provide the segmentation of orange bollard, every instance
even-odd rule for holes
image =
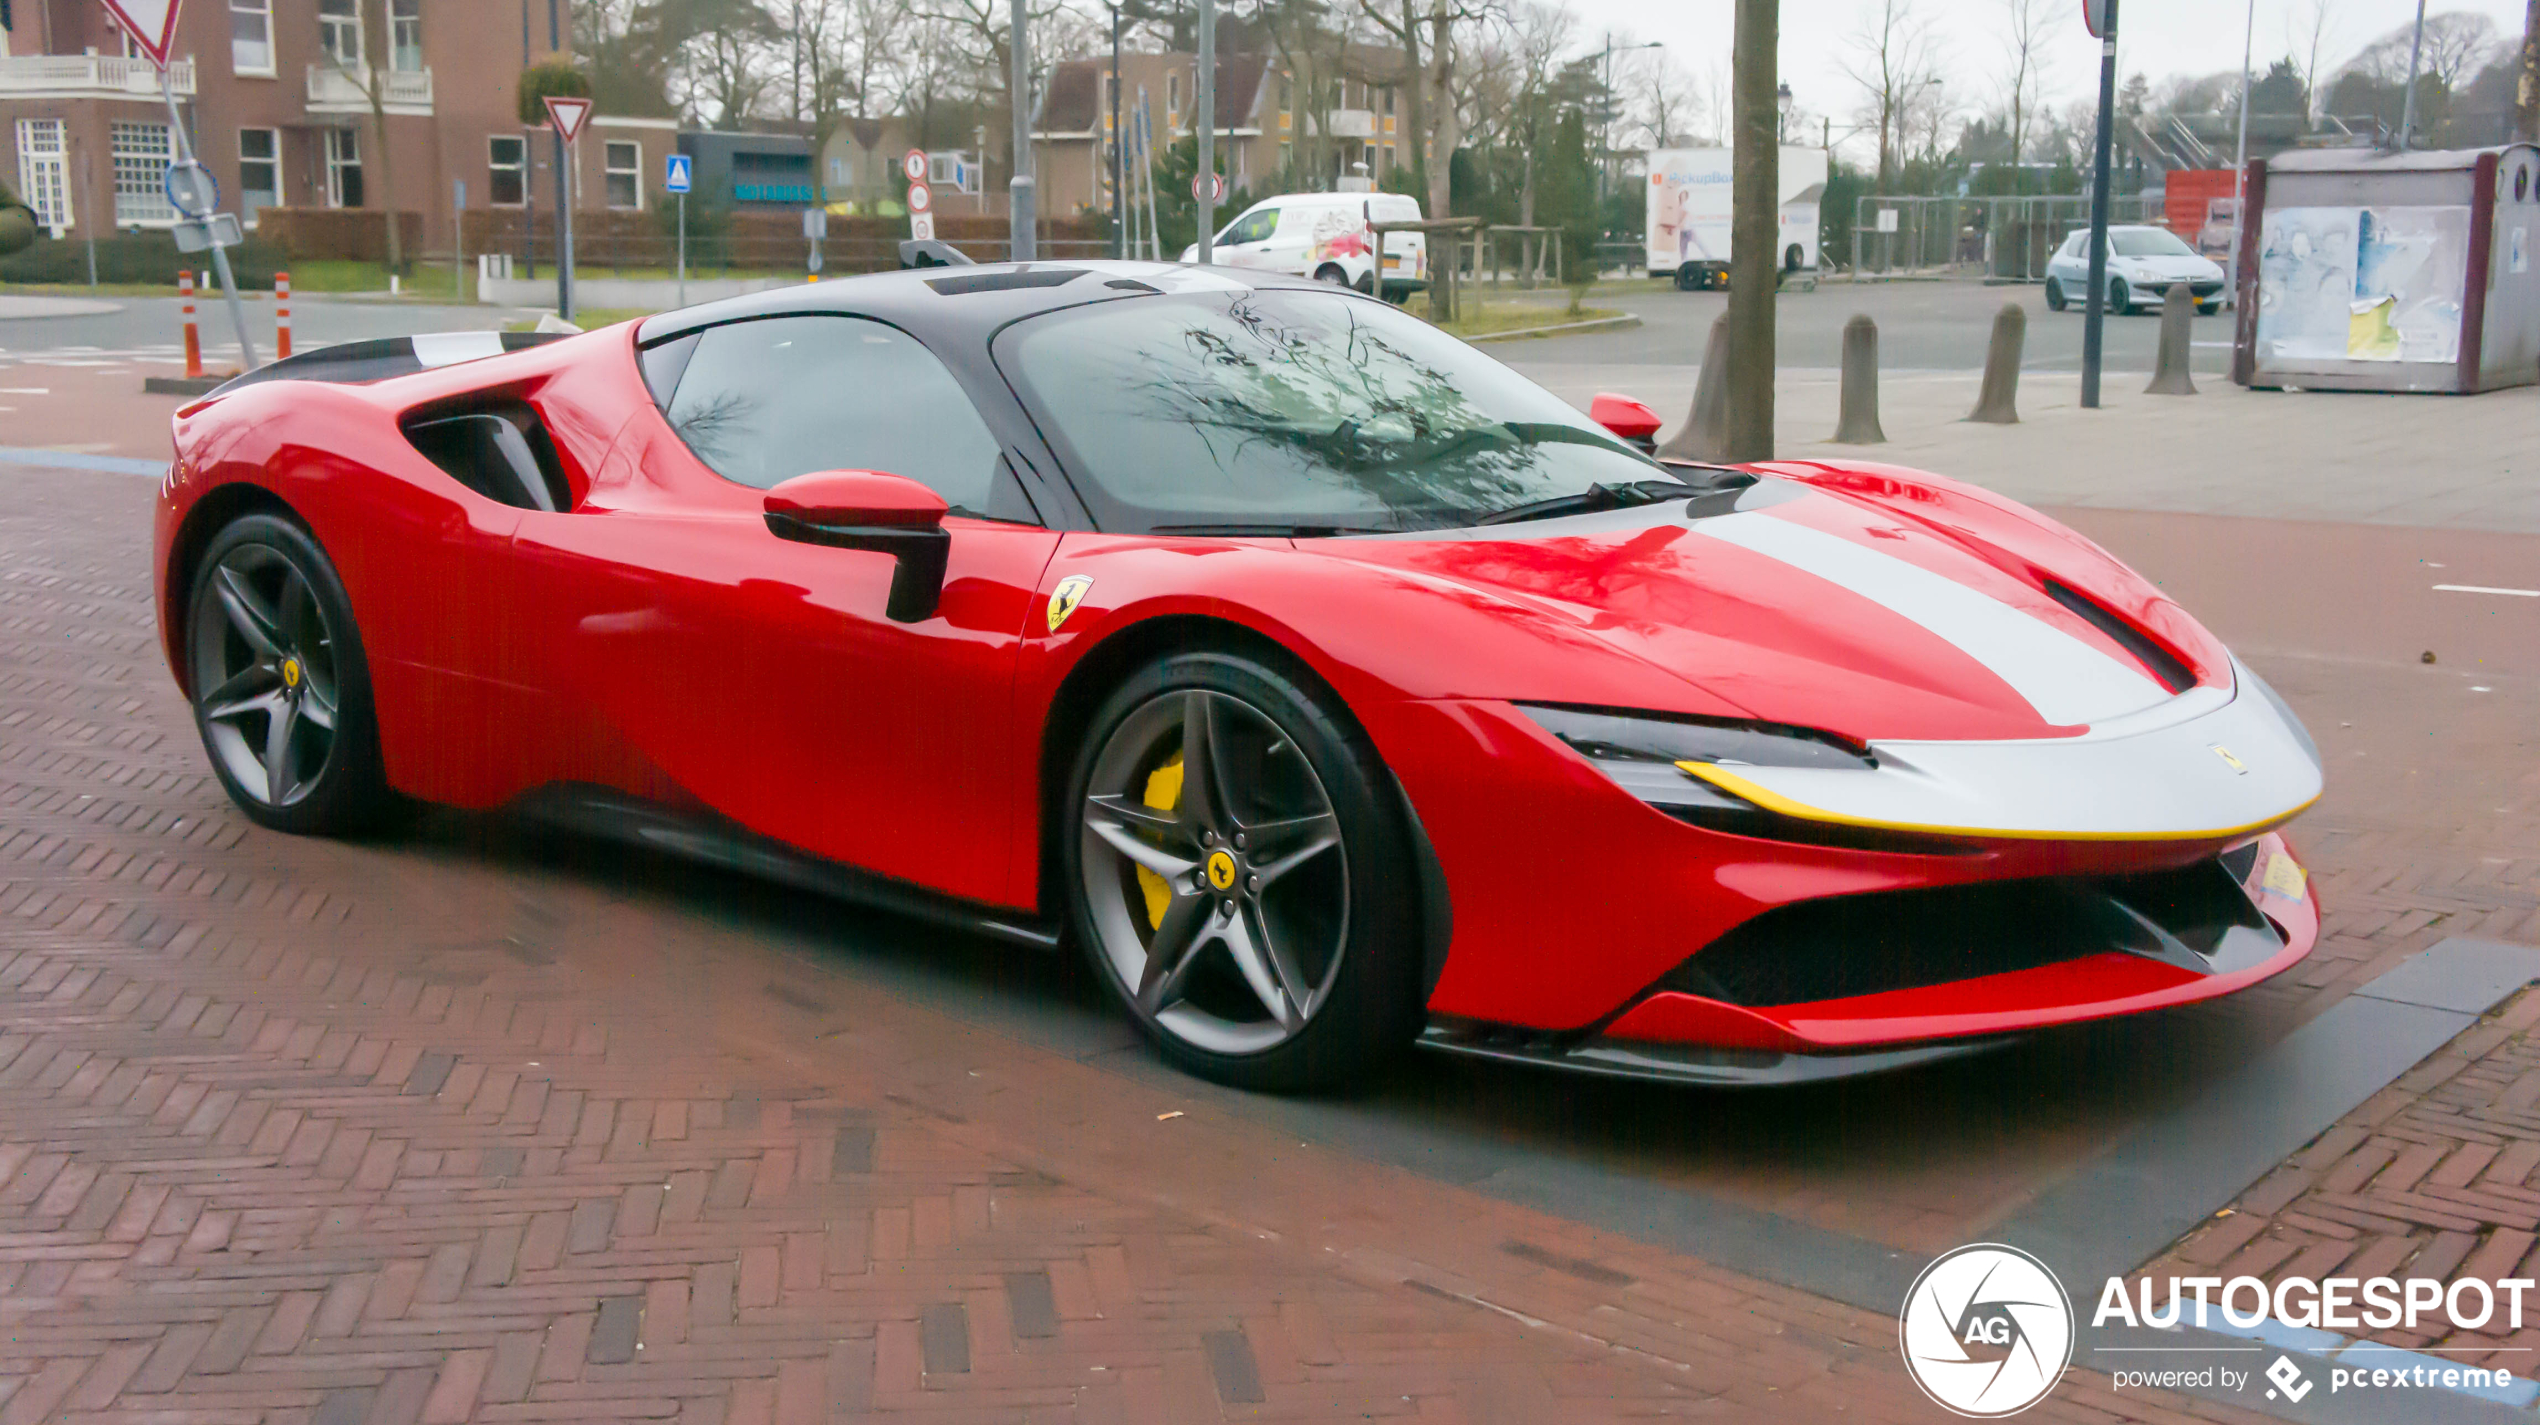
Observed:
[[[190,271],[182,271],[179,276],[179,294],[182,300],[183,342],[187,379],[199,379],[204,375],[194,299],[195,289],[194,274]]]
[[[288,272],[277,272],[275,280],[277,359],[288,359],[292,354],[292,334],[289,304],[290,296],[290,280]]]

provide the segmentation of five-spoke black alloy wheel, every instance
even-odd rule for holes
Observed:
[[[387,805],[362,651],[343,589],[324,553],[299,525],[259,513],[236,520],[214,536],[198,562],[186,621],[187,672],[196,718],[214,768],[233,799],[255,821],[277,829],[314,834],[350,830],[371,820]]]
[[[1100,974],[1174,1062],[1205,1077],[1256,1089],[1328,1087],[1358,1079],[1417,1029],[1418,908],[1389,781],[1362,733],[1326,709],[1329,700],[1266,665],[1220,653],[1169,657],[1127,681],[1097,714],[1074,776],[1067,870],[1073,925]]]

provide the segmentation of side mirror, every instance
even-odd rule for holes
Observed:
[[[844,470],[808,473],[782,482],[768,491],[762,504],[767,527],[780,539],[891,554],[897,562],[884,613],[895,622],[918,622],[935,613],[946,571],[950,537],[941,525],[948,508],[942,497],[918,481],[882,472]]]
[[[1591,419],[1625,441],[1646,453],[1654,452],[1656,434],[1663,422],[1658,414],[1642,402],[1616,393],[1600,393],[1593,398],[1590,411]]]

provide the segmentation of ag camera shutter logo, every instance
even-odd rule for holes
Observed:
[[[2047,1396],[2070,1364],[2074,1348],[2074,1318],[2069,1298],[2052,1272],[2033,1255],[2001,1244],[1975,1244],[1955,1249],[1932,1262],[1914,1281],[1900,1316],[1900,1349],[1909,1374],[1931,1400],[1953,1413],[1973,1418],[2000,1418],[2020,1413]]]

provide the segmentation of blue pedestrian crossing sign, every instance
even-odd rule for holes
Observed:
[[[664,190],[673,194],[685,194],[692,190],[692,169],[690,156],[678,153],[666,155]]]

